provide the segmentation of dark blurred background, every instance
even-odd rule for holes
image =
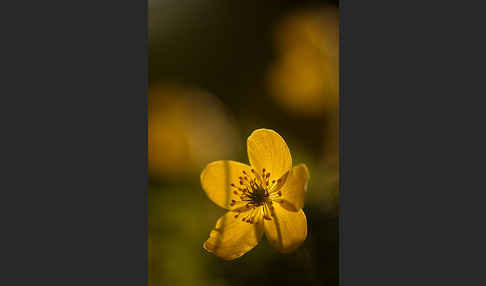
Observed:
[[[338,1],[297,1],[149,0],[149,235],[149,285],[271,285],[275,284],[320,285],[338,285],[338,119]],[[275,129],[289,145],[294,165],[305,162],[311,173],[304,209],[308,223],[308,238],[294,254],[280,254],[263,239],[254,249],[237,260],[226,262],[208,253],[201,247],[219,217],[226,212],[209,200],[200,186],[199,175],[206,164],[213,161],[227,159],[248,163],[246,152],[246,139],[253,130],[260,128]]]

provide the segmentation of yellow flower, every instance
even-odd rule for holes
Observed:
[[[179,178],[192,174],[197,174],[206,163],[225,156],[230,156],[235,153],[234,143],[237,137],[237,133],[233,126],[223,105],[212,95],[202,90],[184,85],[163,83],[150,85],[149,92],[148,121],[148,171],[151,179],[159,180]]]
[[[202,172],[200,177],[202,186],[208,197],[217,205],[230,211],[218,220],[208,239],[203,246],[207,251],[225,260],[231,260],[241,256],[256,246],[264,233],[269,241],[279,252],[284,253],[293,252],[307,237],[307,224],[306,217],[302,209],[309,176],[308,170],[305,164],[300,164],[292,168],[292,160],[289,149],[283,138],[273,130],[265,129],[257,129],[247,139],[247,147],[248,155],[251,166],[233,161],[216,161],[208,164]]]
[[[270,66],[267,76],[267,83],[269,91],[276,101],[291,112],[296,114],[312,116],[319,115],[338,109],[339,99],[339,20],[337,7],[331,6],[324,6],[320,9],[304,10],[287,15],[276,27],[275,36],[277,51],[277,60]]]

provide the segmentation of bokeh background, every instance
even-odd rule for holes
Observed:
[[[338,193],[339,187],[338,158],[338,55],[338,1],[305,1],[149,0],[149,117],[148,121],[149,207],[149,285],[338,285]],[[246,139],[252,131],[259,128],[272,128],[283,136],[290,148],[294,165],[306,162],[311,174],[304,210],[308,223],[308,238],[296,252],[283,255],[274,250],[264,238],[253,250],[235,261],[224,261],[206,252],[202,246],[219,217],[226,212],[209,200],[200,186],[199,175],[206,164],[216,160],[229,159],[247,163]]]

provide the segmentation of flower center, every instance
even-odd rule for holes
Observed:
[[[249,193],[247,197],[250,199],[252,204],[256,206],[259,206],[263,204],[266,200],[266,199],[269,195],[267,191],[261,186],[256,186],[256,189],[252,189],[254,190],[250,193]]]
[[[251,224],[257,222],[261,213],[264,219],[271,220],[270,216],[273,216],[273,202],[282,196],[282,192],[279,190],[281,186],[281,179],[270,181],[270,173],[263,168],[260,176],[254,169],[251,169],[251,175],[245,171],[242,171],[243,176],[238,177],[239,180],[237,184],[233,183],[230,186],[234,188],[233,193],[239,196],[240,200],[232,200],[230,204],[232,207],[238,204],[245,204],[235,210],[237,213],[235,216],[236,219],[242,211],[250,210],[247,216],[243,217],[242,220]]]

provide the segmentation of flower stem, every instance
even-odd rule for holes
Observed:
[[[315,275],[315,271],[312,259],[310,253],[305,245],[301,245],[297,251],[297,256],[299,260],[300,260],[306,271],[307,278],[310,283],[310,285],[321,285],[317,279],[317,276]]]

